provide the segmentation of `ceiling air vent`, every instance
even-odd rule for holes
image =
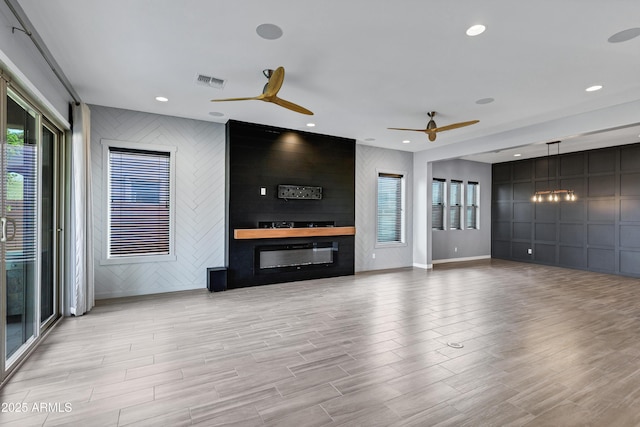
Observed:
[[[196,74],[196,84],[203,86],[211,87],[219,89],[223,88],[226,82],[224,79],[222,79],[202,74]]]

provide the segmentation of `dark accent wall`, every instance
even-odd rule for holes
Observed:
[[[227,139],[228,273],[228,288],[234,288],[265,284],[354,274],[354,236],[242,240],[235,240],[232,232],[237,228],[257,228],[259,222],[283,221],[307,222],[312,221],[334,221],[336,226],[353,226],[355,222],[355,140],[248,123],[230,120],[227,124]],[[296,244],[307,242],[337,242],[339,249],[336,263],[330,267],[321,266],[302,268],[298,271],[276,272],[258,274],[255,270],[254,254],[256,246]],[[323,187],[321,200],[307,199],[279,199],[277,189],[280,184]],[[266,188],[266,195],[261,195],[260,188]]]
[[[505,163],[494,164],[492,172],[493,191],[492,202],[492,257],[637,277],[640,277],[640,143],[622,146]],[[531,198],[535,191],[548,189],[549,179],[552,187],[557,181],[562,189],[574,189],[579,200],[573,201],[532,203]]]

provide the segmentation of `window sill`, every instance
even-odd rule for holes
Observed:
[[[406,247],[408,243],[404,242],[393,242],[389,243],[375,243],[374,248],[378,249],[391,248]]]
[[[100,260],[100,265],[109,265],[132,264],[152,263],[159,262],[171,262],[176,261],[176,255],[150,255],[148,256],[134,256],[122,257],[104,258]]]

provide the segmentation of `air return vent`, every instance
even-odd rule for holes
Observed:
[[[198,85],[216,88],[218,89],[222,89],[226,82],[224,79],[214,77],[203,74],[197,74],[195,82]]]

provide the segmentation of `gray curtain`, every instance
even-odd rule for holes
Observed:
[[[73,105],[72,117],[73,115],[71,143],[71,176],[69,226],[69,255],[67,267],[68,276],[66,293],[67,307],[67,314],[79,316],[88,312],[95,304],[94,292],[93,225],[91,187],[90,117],[90,110],[86,104]]]

